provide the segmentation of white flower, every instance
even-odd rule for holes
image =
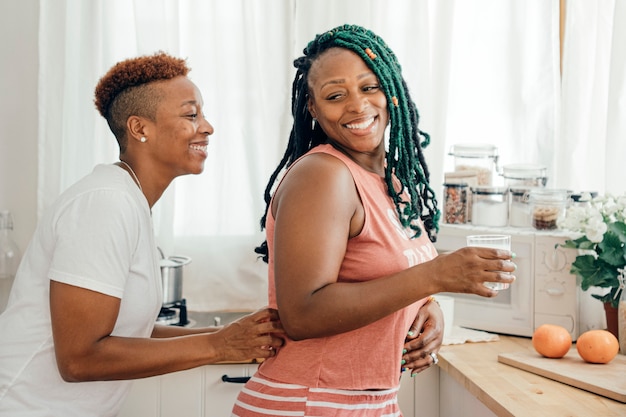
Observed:
[[[626,222],[626,208],[624,208],[619,211],[615,213],[615,216],[617,221]]]
[[[616,197],[608,192],[607,194],[595,197],[587,204],[583,206],[573,206],[568,208],[565,217],[559,221],[558,226],[561,229],[584,234],[588,240],[594,243],[600,243],[608,228],[608,224],[619,222],[626,222],[626,193]]]
[[[588,218],[593,214],[590,208],[578,206],[574,206],[567,209],[567,214],[564,218],[559,220],[558,226],[563,229],[582,232],[586,226]]]
[[[602,241],[604,234],[608,229],[607,225],[603,221],[602,217],[595,216],[590,219],[584,230],[584,232],[588,240],[595,243],[598,243]]]
[[[613,199],[612,199],[608,201],[603,205],[602,210],[603,214],[608,218],[609,218],[615,214],[618,210],[618,206]]]

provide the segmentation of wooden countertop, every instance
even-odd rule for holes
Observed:
[[[604,397],[498,362],[498,354],[533,349],[530,338],[501,336],[499,341],[442,346],[439,355],[439,367],[446,372],[498,416],[529,417],[547,416],[552,417],[571,417],[626,416],[626,404]]]

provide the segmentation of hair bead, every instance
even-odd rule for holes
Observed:
[[[365,53],[373,60],[377,58],[377,55],[369,48],[365,48]]]
[[[394,106],[397,107],[399,106],[399,103],[397,97],[393,96],[391,99]]]

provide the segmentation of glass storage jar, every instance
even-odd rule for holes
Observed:
[[[451,147],[449,154],[454,157],[454,172],[471,170],[477,172],[478,185],[492,185],[494,171],[497,169],[498,151],[496,146],[487,144],[456,144]]]
[[[467,223],[468,197],[468,185],[464,183],[444,183],[444,222],[450,224],[463,224]]]
[[[471,223],[471,209],[472,199],[471,188],[478,185],[478,175],[476,171],[470,170],[461,171],[449,172],[444,173],[444,184],[467,184],[467,195],[466,218],[466,223]]]
[[[511,187],[509,190],[510,195],[509,218],[509,226],[514,227],[520,227],[531,228],[531,214],[529,202],[529,196],[530,188]]]
[[[547,180],[547,168],[541,165],[527,164],[510,164],[502,166],[502,177],[503,175],[505,185],[512,187],[519,187],[523,186],[528,187],[545,187]]]
[[[497,186],[477,186],[472,189],[472,225],[500,227],[508,226],[508,212],[509,208],[508,199],[508,188]]]
[[[558,221],[563,218],[568,204],[570,191],[562,189],[545,189],[537,188],[530,191],[529,196],[529,203],[531,207],[531,218],[532,226],[537,230],[552,230],[557,229]]]

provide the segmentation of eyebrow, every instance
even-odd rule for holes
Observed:
[[[201,107],[202,103],[200,103],[196,100],[186,100],[181,103],[181,107],[183,107],[187,105],[195,105],[193,106],[200,105]]]
[[[325,82],[320,88],[324,88],[326,85],[330,85],[339,84],[345,83],[345,79],[336,79]],[[370,71],[365,73],[360,74],[357,76],[357,80],[360,80],[369,76],[374,76],[375,78],[375,74]]]

